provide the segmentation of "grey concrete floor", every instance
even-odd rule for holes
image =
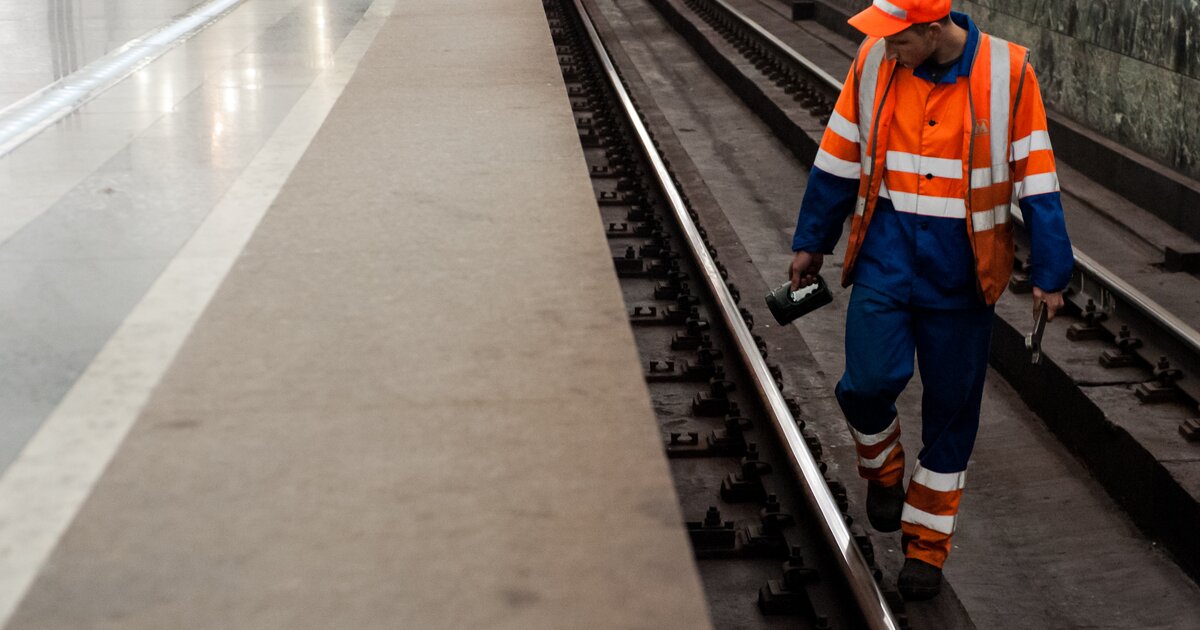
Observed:
[[[371,5],[373,0],[258,0],[246,3],[8,155],[0,163],[0,305],[0,440],[0,471],[8,466],[187,240],[227,192],[320,73],[332,67],[335,51]],[[103,54],[113,38],[136,37],[199,2],[113,2],[100,5],[55,1],[47,3],[0,3],[0,27],[10,34],[16,57],[41,55],[46,47],[75,46],[88,52],[81,64]],[[33,91],[54,78],[39,69],[38,80],[27,84],[12,78],[11,72],[33,72],[38,66],[11,66],[9,57],[0,68],[0,83]],[[45,33],[43,20],[64,11],[81,18],[68,33]]]
[[[4,55],[0,57],[0,109],[57,80],[120,47],[130,40],[162,25],[177,15],[187,11],[205,0],[121,0],[102,2],[92,2],[85,0],[6,0],[0,3],[0,41],[4,42]]]
[[[992,372],[985,393],[983,423],[962,506],[962,517],[946,574],[978,628],[1195,628],[1200,620],[1200,590],[1179,568],[1139,533],[1100,486],[1028,410],[1003,379]],[[790,239],[805,183],[805,172],[798,162],[706,67],[643,0],[599,0],[605,15],[622,35],[622,43],[706,180],[769,286],[784,280],[790,257]],[[836,289],[834,304],[803,318],[796,325],[832,388],[842,370],[842,333],[847,290]],[[898,404],[903,419],[919,418],[921,385],[917,376]],[[894,575],[899,562],[899,536],[877,536],[885,569]],[[838,276],[841,252],[826,259],[826,277]],[[835,426],[821,437],[844,445],[850,439]],[[906,430],[906,446],[915,454],[919,433],[914,426]],[[1003,308],[1023,308],[1024,296],[1005,296]],[[862,500],[862,490],[856,479],[846,479],[853,499]],[[854,470],[852,462],[839,466],[846,473]]]

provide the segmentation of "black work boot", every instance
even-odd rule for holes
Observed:
[[[898,483],[892,486],[880,486],[873,482],[868,482],[866,509],[868,520],[873,528],[880,532],[895,532],[901,528],[901,516],[906,494],[902,483]]]
[[[942,569],[917,559],[911,558],[906,558],[898,579],[898,587],[903,599],[913,601],[926,600],[935,597],[940,591],[942,580]]]

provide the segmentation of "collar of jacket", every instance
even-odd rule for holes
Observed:
[[[951,12],[951,20],[957,25],[967,30],[968,34],[963,53],[955,67],[945,73],[937,83],[954,84],[959,76],[969,76],[978,47],[980,32],[978,28],[968,15],[958,12]],[[913,70],[913,76],[933,82],[933,77],[929,69],[924,64]]]

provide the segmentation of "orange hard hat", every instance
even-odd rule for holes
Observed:
[[[952,0],[873,0],[872,5],[849,19],[849,24],[869,36],[878,37],[887,37],[897,34],[912,25],[937,21],[950,14]]]

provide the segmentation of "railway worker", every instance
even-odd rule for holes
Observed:
[[[1051,317],[1061,306],[1073,265],[1042,99],[1026,49],[981,32],[967,15],[950,11],[951,0],[876,0],[849,22],[866,35],[822,139],[798,217],[790,274],[793,288],[810,283],[841,237],[846,216],[853,216],[841,282],[854,285],[847,312],[845,372],[834,390],[856,443],[860,475],[868,481],[867,514],[872,526],[882,532],[902,531],[905,560],[897,585],[905,598],[922,599],[937,595],[955,527],[967,466],[977,432],[994,309],[1009,280],[1014,259],[1010,203],[1018,203],[1030,234],[1034,312],[1044,303]],[[921,450],[907,489],[903,486],[905,453],[898,439],[902,423],[893,404],[913,374],[914,353],[923,381]]]

